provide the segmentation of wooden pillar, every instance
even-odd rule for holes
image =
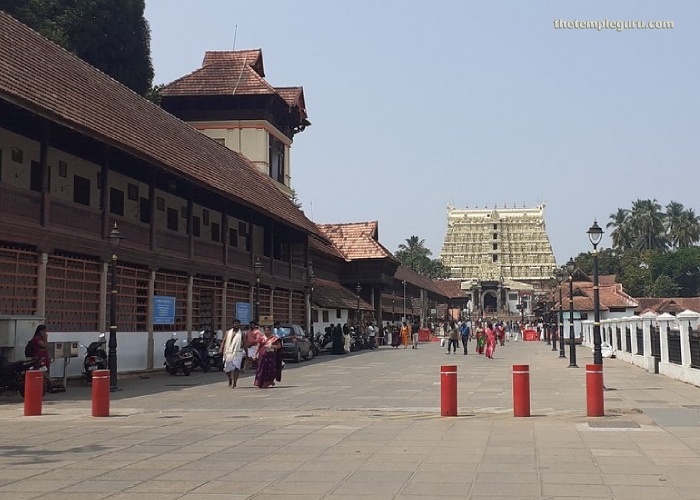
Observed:
[[[107,332],[107,297],[108,293],[107,288],[107,278],[109,270],[109,262],[102,262],[102,269],[100,277],[100,283],[99,306],[98,321],[100,332]]]
[[[40,142],[40,154],[39,161],[42,175],[41,184],[41,210],[40,221],[43,228],[49,225],[50,201],[49,169],[48,162],[49,136],[49,129],[50,125],[47,120],[42,120],[42,134]]]
[[[147,369],[151,371],[154,367],[154,326],[153,317],[154,309],[153,305],[155,292],[155,288],[156,270],[150,270],[148,284],[148,293],[146,313],[147,315],[146,319],[147,337]]]
[[[188,275],[187,291],[186,310],[186,325],[187,335],[188,341],[191,337],[192,332],[193,316],[193,282],[194,278],[193,275]]]
[[[36,315],[42,318],[46,318],[46,280],[47,272],[48,254],[42,251],[38,255],[37,285]]]

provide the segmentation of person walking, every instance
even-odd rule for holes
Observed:
[[[395,348],[399,348],[398,347],[401,343],[400,337],[401,338],[400,330],[398,326],[394,324],[394,325],[391,326],[391,346]]]
[[[478,354],[483,354],[485,345],[485,334],[481,323],[477,323],[475,328],[476,346],[476,350]]]
[[[369,339],[369,348],[373,350],[376,346],[376,328],[374,327],[372,322],[370,321],[367,326],[367,331]]]
[[[460,328],[460,332],[461,340],[463,348],[463,354],[466,355],[468,354],[468,341],[469,343],[471,333],[470,328],[465,321],[461,324]]]
[[[245,352],[245,359],[240,373],[245,373],[246,369],[254,367],[259,340],[263,334],[259,329],[259,324],[256,320],[251,321],[249,330],[245,334],[245,346],[244,344]]]
[[[281,343],[280,338],[273,334],[270,326],[265,326],[264,331],[264,335],[260,340],[258,346],[258,366],[254,381],[254,386],[261,388],[266,388],[274,386],[276,381],[280,382],[282,369]]]
[[[412,349],[417,349],[418,347],[419,335],[419,324],[418,320],[415,320],[411,328]]]
[[[451,321],[448,327],[448,347],[447,354],[450,354],[452,351],[455,355],[458,346],[459,332],[456,325],[454,321]]]
[[[496,334],[493,329],[493,325],[488,321],[485,331],[486,341],[486,345],[485,354],[487,358],[492,359],[496,348]]]
[[[220,352],[223,356],[224,368],[224,372],[227,374],[229,387],[236,388],[237,383],[244,359],[245,355],[243,333],[241,330],[241,325],[240,320],[234,319],[233,327],[226,332],[224,336],[224,340],[221,345]]]
[[[408,347],[409,339],[410,329],[405,321],[403,323],[400,331],[402,343],[404,347],[404,349]]]

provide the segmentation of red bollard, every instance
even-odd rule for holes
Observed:
[[[25,372],[24,401],[24,416],[37,416],[42,414],[42,401],[45,381],[44,372],[37,370],[29,370]]]
[[[110,409],[110,370],[94,370],[91,377],[92,381],[92,417],[108,417]]]
[[[587,417],[600,417],[604,416],[604,401],[603,390],[604,386],[603,375],[603,365],[592,364],[590,365],[586,365],[586,382],[587,404]]]
[[[457,365],[447,365],[445,366],[441,366],[441,416],[457,416]]]
[[[513,365],[513,401],[514,417],[530,417],[530,392],[529,369],[529,365]]]

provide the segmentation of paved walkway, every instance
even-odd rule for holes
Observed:
[[[693,499],[700,499],[700,389],[614,360],[605,360],[606,399],[606,417],[586,418],[585,364],[592,362],[590,350],[578,348],[579,369],[572,368],[543,342],[513,343],[498,348],[493,361],[477,355],[447,355],[438,343],[422,344],[418,350],[383,348],[339,357],[328,355],[285,368],[283,383],[269,390],[253,389],[251,374],[243,375],[236,390],[229,389],[221,372],[195,373],[188,377],[153,374],[120,379],[121,391],[113,395],[111,418],[91,418],[90,389],[79,386],[45,397],[43,416],[24,418],[22,401],[15,396],[0,396],[0,498],[16,500],[34,498],[258,500],[425,499]],[[530,364],[532,418],[512,417],[512,364]],[[458,364],[459,417],[440,417],[439,365]]]

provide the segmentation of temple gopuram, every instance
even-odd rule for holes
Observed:
[[[537,301],[551,289],[556,263],[545,227],[543,203],[533,208],[527,208],[459,209],[448,205],[448,219],[447,230],[440,256],[443,265],[449,270],[451,279],[460,279],[462,289],[470,291],[472,296],[471,313],[475,315],[522,316],[531,315]]]

